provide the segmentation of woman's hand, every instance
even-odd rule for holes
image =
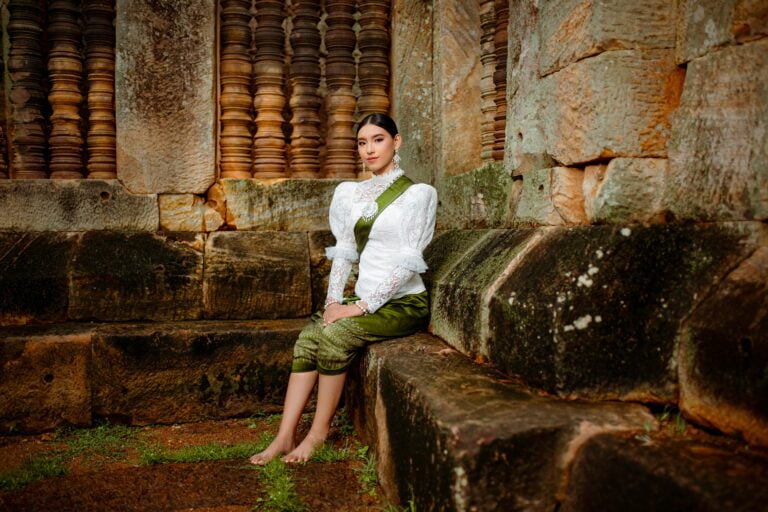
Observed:
[[[363,315],[363,312],[360,308],[353,304],[343,305],[335,303],[328,306],[325,310],[323,316],[323,327],[327,326],[340,319],[345,318],[359,316]]]

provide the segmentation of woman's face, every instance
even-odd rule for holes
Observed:
[[[394,165],[393,158],[395,150],[399,148],[401,140],[399,133],[393,138],[385,129],[372,124],[367,124],[360,129],[357,136],[358,151],[361,159],[365,164],[366,169],[376,174],[381,174],[387,172],[392,169]]]

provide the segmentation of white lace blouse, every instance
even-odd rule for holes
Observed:
[[[333,261],[329,281],[327,300],[341,301],[345,285],[354,262],[359,261],[359,273],[355,288],[356,295],[366,302],[370,312],[374,312],[390,299],[421,292],[426,289],[419,274],[428,269],[421,253],[431,240],[434,232],[437,197],[436,190],[428,184],[413,184],[387,207],[381,213],[372,226],[368,241],[362,253],[358,255],[354,233],[354,227],[361,215],[375,212],[375,199],[393,182],[404,173],[399,169],[361,182],[343,182],[335,189],[330,208],[329,217],[331,230],[336,240],[336,246],[326,248],[326,256]]]

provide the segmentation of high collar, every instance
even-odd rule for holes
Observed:
[[[388,186],[405,173],[401,168],[397,168],[390,171],[382,175],[372,174],[368,181],[373,185],[383,185]]]

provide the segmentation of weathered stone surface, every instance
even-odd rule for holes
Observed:
[[[290,231],[304,231],[329,230],[328,213],[334,190],[341,181],[333,179],[277,179],[273,180],[223,179],[221,183],[226,201],[227,215],[227,224],[239,230]]]
[[[133,424],[169,423],[236,416],[278,410],[284,396],[292,354],[292,345],[304,324],[304,320],[280,320],[282,321],[200,322],[170,324],[125,324],[108,328],[93,336],[93,412],[95,416]]]
[[[429,2],[415,2],[408,0],[392,0],[391,46],[391,82],[392,114],[396,121],[404,143],[398,153],[402,158],[401,165],[414,180],[427,183],[435,183],[435,145],[434,134],[435,112],[433,100],[433,5]]]
[[[583,183],[584,209],[588,220],[592,223],[619,223],[658,222],[664,220],[664,190],[668,169],[668,159],[647,159],[615,158],[607,165],[586,166]]]
[[[506,272],[509,265],[527,246],[534,232],[531,228],[518,230],[491,230],[467,251],[463,253],[455,265],[451,266],[449,271],[442,273],[438,279],[433,281],[431,291],[432,311],[430,331],[437,335],[462,352],[473,357],[479,354],[487,357],[488,316],[488,303],[501,276]],[[453,242],[458,246],[465,237],[464,232],[452,232],[460,239]]]
[[[347,398],[354,419],[366,443],[375,448],[382,485],[389,499],[403,504],[413,498],[416,510],[554,510],[557,493],[564,487],[571,460],[581,444],[595,434],[608,431],[642,429],[644,424],[654,428],[654,419],[641,405],[613,403],[598,404],[551,400],[534,395],[486,367],[475,365],[456,352],[442,353],[447,347],[437,338],[423,334],[370,346],[351,378]]]
[[[677,33],[677,62],[686,62],[710,52],[721,46],[740,43],[768,35],[768,5],[762,0],[695,0],[681,3],[681,13]]]
[[[229,232],[213,232],[208,238],[205,251],[205,272],[203,289],[205,313],[206,318],[234,319],[299,317],[311,314],[312,295],[308,241],[306,233],[264,232]]]
[[[480,167],[482,146],[480,127],[483,121],[482,116],[480,83],[482,71],[479,42],[481,37],[479,3],[475,0],[456,0],[442,3],[433,12],[434,62],[434,89],[433,96],[435,116],[428,124],[433,127],[437,151],[435,161],[437,177],[455,175]],[[472,127],[475,129],[456,129],[459,127]]]
[[[513,176],[519,176],[529,171],[553,167],[557,165],[548,152],[541,118],[543,105],[552,99],[547,97],[538,75],[538,57],[540,49],[540,40],[538,28],[538,2],[534,0],[522,0],[517,2],[515,7],[509,10],[509,29],[507,61],[507,94],[508,98],[505,143],[504,166]]]
[[[550,229],[509,274],[490,300],[489,360],[505,372],[521,376],[529,384],[563,396],[672,402],[677,399],[676,336],[682,322],[720,279],[759,245],[761,227],[759,222],[709,225],[662,225],[622,227],[600,226]]]
[[[539,27],[542,43],[538,70],[542,76],[562,68],[578,60],[609,50],[663,48],[675,48],[676,4],[667,0],[654,0],[639,2],[631,0],[604,0],[596,2],[588,0],[556,0],[541,3],[539,19]]]
[[[459,263],[464,256],[491,231],[485,230],[448,230],[444,231],[436,231],[431,242],[424,251],[424,258],[429,270],[422,274],[422,279],[429,290],[438,282],[442,281],[455,265]]]
[[[670,169],[667,201],[672,212],[677,218],[699,220],[719,220],[768,219],[768,39],[718,51],[689,63],[681,104],[676,114],[669,149]]]
[[[216,100],[216,3],[211,0],[167,0],[163,2],[146,2],[134,0],[118,0],[116,6],[116,68],[115,72],[117,139],[117,175],[133,193],[204,193],[215,180],[215,126],[217,109]]]
[[[147,233],[104,232],[85,232],[73,259],[70,283],[69,318],[75,320],[96,320],[111,321],[134,320],[190,320],[200,318],[202,313],[202,292],[204,235],[191,233],[167,233],[158,235]]]
[[[515,204],[519,191],[518,187],[513,186],[513,180],[500,164],[490,164],[481,168],[455,176],[448,176],[437,182],[439,202],[436,224],[438,229],[481,229],[493,227],[508,227],[511,222],[511,206]]]
[[[584,173],[581,169],[564,167],[556,167],[549,169],[544,169],[528,172],[523,177],[522,191],[515,214],[515,222],[526,223],[541,225],[557,225],[586,223],[582,185]]]
[[[71,260],[79,238],[79,234],[67,233],[0,233],[0,297],[0,325],[63,321],[66,317],[69,295],[68,279]]]
[[[335,239],[330,231],[313,231],[308,233],[309,241],[309,249],[310,267],[312,291],[312,310],[314,311],[323,307],[326,299],[328,287],[328,279],[332,263],[333,262],[325,257],[325,248],[335,245]],[[353,295],[355,282],[358,274],[358,266],[354,264],[345,288],[345,296]]]
[[[575,63],[547,77],[540,82],[543,113],[541,119],[547,144],[547,152],[564,165],[571,165],[611,157],[665,157],[670,128],[669,114],[674,111],[678,104],[684,72],[675,65],[672,50],[618,50],[604,53]]]
[[[158,217],[157,198],[154,194],[146,195],[134,195],[127,191],[118,180],[0,180],[0,210],[3,214],[0,218],[0,231],[76,231],[99,230],[154,231],[158,230]]]
[[[169,231],[215,231],[225,222],[219,212],[207,204],[202,196],[191,194],[160,194],[159,198],[160,222],[161,229]]]
[[[736,454],[733,447],[708,442],[679,439],[655,439],[649,443],[618,434],[603,434],[589,438],[576,456],[567,494],[560,510],[567,512],[609,510],[638,511],[660,510],[695,510],[705,512],[731,511],[740,512],[763,510],[768,499],[768,459],[742,452]]]
[[[680,335],[680,401],[682,410],[698,422],[713,426],[726,433],[739,433],[751,443],[768,446],[768,245],[758,249],[727,276],[713,293],[709,295],[683,325]]]
[[[6,433],[37,432],[70,425],[89,425],[91,420],[90,344],[92,328],[77,326],[55,326],[31,331],[18,328],[0,330],[0,431]]]

